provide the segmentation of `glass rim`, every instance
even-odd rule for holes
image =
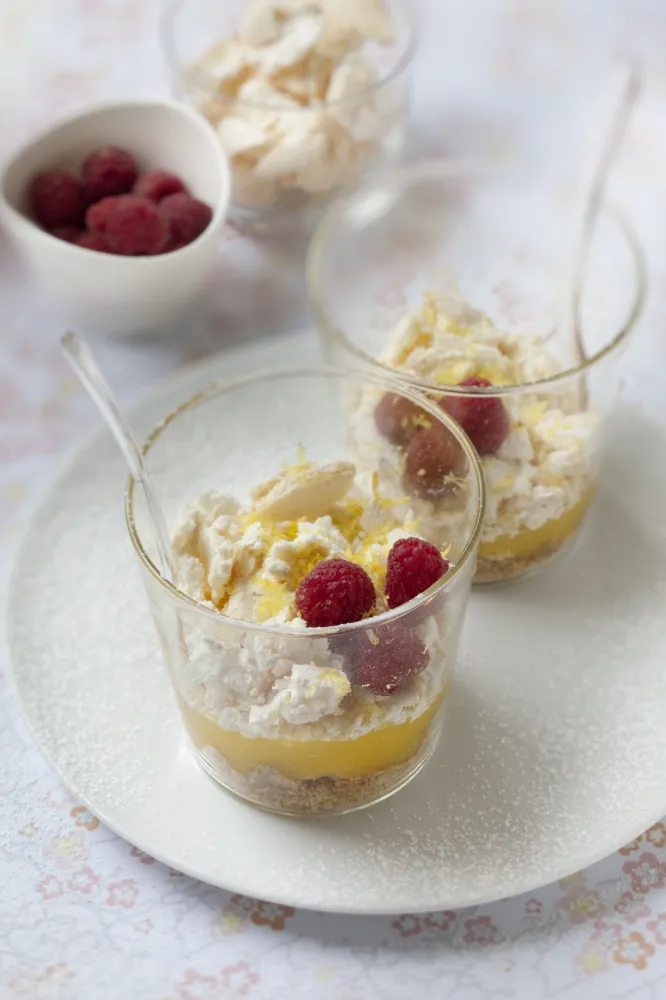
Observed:
[[[175,41],[174,25],[177,12],[188,0],[166,0],[160,16],[160,35],[169,70],[180,80],[188,78],[208,92],[207,97],[216,101],[221,105],[295,115],[344,107],[353,104],[379,91],[399,77],[413,61],[418,46],[420,21],[417,13],[407,0],[396,0],[401,5],[409,30],[409,37],[400,56],[394,65],[371,84],[335,101],[319,101],[310,105],[304,105],[292,108],[282,108],[272,104],[248,100],[236,97],[230,98],[215,92],[215,80],[211,75],[195,66],[188,69],[179,58]]]
[[[460,180],[472,176],[520,177],[520,170],[503,167],[485,167],[475,162],[427,160],[418,164],[387,171],[367,181],[349,194],[338,198],[325,212],[314,233],[307,252],[306,269],[308,291],[319,329],[342,344],[364,369],[376,369],[384,375],[405,383],[421,392],[465,397],[476,396],[508,397],[550,388],[582,375],[624,345],[644,309],[648,285],[646,255],[643,245],[634,227],[622,211],[613,204],[603,200],[598,215],[613,218],[633,257],[636,285],[631,307],[613,338],[582,361],[550,376],[528,382],[499,386],[465,387],[439,384],[390,366],[366,353],[329,319],[321,290],[322,258],[333,234],[355,202],[383,186],[394,187],[394,196],[399,197],[402,191],[414,183],[437,180]]]
[[[399,607],[367,619],[338,626],[307,628],[307,635],[316,639],[357,632],[397,620],[432,600],[443,590],[448,590],[453,580],[476,552],[485,516],[486,490],[480,459],[468,436],[456,422],[436,404],[405,387],[371,374],[330,366],[304,366],[261,370],[230,378],[218,379],[186,399],[154,427],[140,447],[145,457],[166,428],[186,412],[216,396],[252,383],[290,377],[333,377],[360,382],[370,382],[390,392],[397,392],[427,411],[452,433],[465,452],[475,479],[477,498],[474,524],[466,539],[460,557],[445,575],[427,590]],[[204,617],[211,622],[244,631],[287,638],[303,638],[304,633],[282,626],[272,626],[233,618],[213,608],[208,608],[182,592],[176,585],[163,577],[142,543],[134,516],[134,492],[137,482],[131,473],[127,480],[124,505],[126,526],[135,552],[140,562],[162,588],[170,601]]]

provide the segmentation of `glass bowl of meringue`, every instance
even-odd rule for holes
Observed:
[[[234,215],[238,221],[254,222],[319,209],[375,168],[396,160],[402,150],[416,37],[415,22],[406,0],[231,0],[222,6],[212,0],[169,0],[162,21],[163,44],[177,96],[193,104],[215,128],[231,164]]]

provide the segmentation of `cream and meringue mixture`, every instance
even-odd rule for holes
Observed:
[[[251,738],[313,740],[354,739],[387,725],[398,725],[421,716],[441,694],[446,674],[444,641],[433,615],[415,629],[429,653],[429,665],[388,698],[351,683],[343,656],[334,652],[326,638],[311,637],[307,624],[297,613],[294,601],[300,582],[323,560],[343,558],[363,568],[373,582],[377,595],[371,616],[388,610],[383,590],[389,552],[398,539],[419,538],[417,518],[403,496],[397,505],[378,494],[376,477],[367,477],[368,487],[349,461],[318,465],[301,460],[254,490],[247,505],[214,490],[201,495],[183,511],[171,534],[179,588],[193,600],[238,622],[234,629],[222,627],[219,638],[192,628],[186,636],[187,651],[176,684],[186,706],[225,729]],[[243,621],[289,630],[288,636],[242,629]]]
[[[501,397],[511,425],[504,441],[494,454],[480,456],[487,488],[486,509],[481,546],[498,538],[540,529],[549,522],[557,520],[588,497],[596,475],[600,425],[599,416],[582,408],[578,386],[547,391],[509,393]],[[541,336],[502,332],[482,313],[453,293],[425,294],[423,306],[408,314],[396,327],[380,360],[386,365],[442,386],[456,385],[476,375],[494,386],[522,385],[554,375],[562,369]],[[355,418],[363,434],[371,433],[372,424],[363,408]],[[423,536],[436,542],[428,528],[427,513],[420,511]],[[377,448],[387,447],[377,433]],[[367,412],[373,407],[370,399],[364,405]]]
[[[196,98],[202,112],[214,125],[229,156],[237,199],[251,206],[273,205],[286,196],[317,197],[358,179],[369,161],[377,158],[385,147],[397,150],[401,140],[405,109],[402,97],[379,86],[378,72],[366,51],[369,46],[388,47],[396,41],[386,0],[257,0],[248,9],[235,36],[217,41],[192,69],[192,77],[198,74],[211,81],[214,93]]]

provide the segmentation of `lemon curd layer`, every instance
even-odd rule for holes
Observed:
[[[418,752],[430,725],[446,694],[446,688],[437,695],[417,717],[398,723],[387,723],[355,737],[342,736],[338,739],[311,739],[305,731],[300,738],[297,733],[287,738],[250,737],[235,730],[225,729],[181,700],[180,706],[188,732],[196,747],[201,751],[210,747],[217,751],[234,770],[247,775],[259,767],[271,767],[290,780],[301,781],[329,777],[356,779],[406,763]]]
[[[499,559],[510,558],[527,559],[538,554],[541,550],[559,546],[578,528],[592,499],[592,491],[588,491],[578,502],[560,517],[548,521],[537,529],[520,531],[510,535],[500,535],[486,542],[482,541],[479,546],[479,558]]]

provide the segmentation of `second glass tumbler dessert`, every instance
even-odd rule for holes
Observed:
[[[599,470],[605,418],[615,401],[620,375],[619,358],[640,313],[644,295],[644,265],[640,242],[622,215],[606,206],[601,212],[587,262],[578,319],[579,338],[572,336],[571,324],[562,322],[562,281],[573,228],[565,197],[515,172],[466,168],[452,164],[428,163],[392,173],[371,182],[329,210],[313,240],[309,261],[309,287],[329,360],[390,377],[431,399],[466,431],[480,457],[487,489],[486,516],[480,542],[476,582],[502,581],[538,570],[573,541],[593,498]],[[360,421],[374,421],[377,435],[402,449],[408,466],[418,466],[422,504],[435,503],[450,459],[413,416],[409,406],[388,394],[376,407],[363,400],[356,415]]]

